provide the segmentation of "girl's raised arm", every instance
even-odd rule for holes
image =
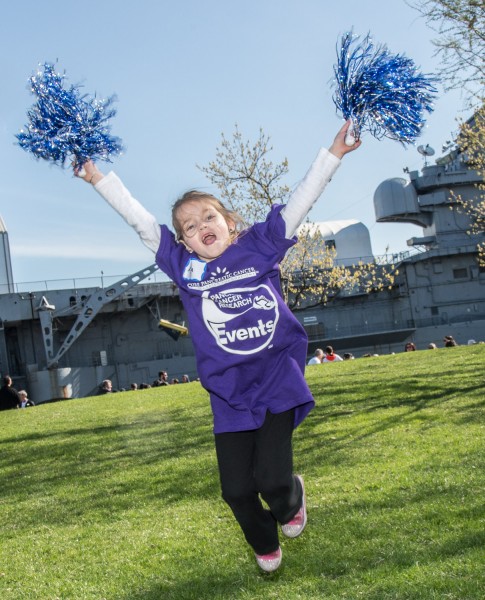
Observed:
[[[114,172],[104,175],[91,160],[83,165],[82,169],[75,170],[75,174],[94,186],[96,190],[108,203],[136,232],[139,236],[142,242],[151,250],[156,253],[160,244],[161,234],[160,227],[155,217],[140,204],[131,194]]]
[[[353,146],[348,146],[345,142],[345,138],[348,128],[352,125],[348,120],[340,130],[334,140],[329,150],[322,148],[305,176],[291,195],[286,205],[282,210],[281,214],[286,224],[286,237],[290,238],[294,236],[298,228],[303,222],[313,205],[318,199],[326,186],[339,166],[344,155],[358,148],[361,144],[360,140],[355,142]]]

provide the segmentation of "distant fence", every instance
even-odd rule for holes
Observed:
[[[305,328],[309,341],[318,341],[322,339],[335,339],[384,332],[393,332],[416,328],[416,323],[412,320],[401,320],[399,321],[389,321],[369,322],[363,321],[354,325],[347,326],[331,325],[311,325],[305,324]]]
[[[105,275],[102,273],[98,276],[81,278],[63,279],[43,280],[0,285],[0,294],[13,293],[26,293],[36,291],[43,291],[68,289],[73,290],[91,288],[106,288],[125,278],[132,274],[112,275]],[[148,277],[140,282],[140,284],[161,283],[169,282],[171,280],[161,271],[156,271]]]

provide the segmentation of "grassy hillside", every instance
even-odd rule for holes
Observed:
[[[485,345],[368,358],[308,368],[307,374],[318,406],[295,434],[295,464],[305,477],[309,512],[308,528],[300,539],[282,541],[284,555],[282,568],[273,575],[261,574],[228,509],[220,498],[207,395],[197,383],[82,399],[0,413],[0,599],[5,600],[114,600],[313,599],[444,599],[483,600],[485,592]]]

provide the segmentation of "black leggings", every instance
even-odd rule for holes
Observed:
[[[221,482],[222,496],[232,510],[248,542],[257,554],[268,554],[279,548],[277,522],[286,523],[295,516],[302,504],[302,490],[298,479],[293,476],[292,437],[294,425],[294,409],[275,415],[268,412],[261,429],[246,431],[215,434],[215,443]],[[269,511],[262,506],[261,498],[267,503]]]

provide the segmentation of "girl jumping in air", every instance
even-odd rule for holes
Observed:
[[[82,175],[138,234],[144,244],[155,253],[158,266],[178,285],[181,299],[186,310],[201,383],[209,393],[214,421],[215,444],[223,498],[230,507],[255,555],[259,568],[269,572],[279,568],[282,557],[278,534],[278,522],[284,535],[291,538],[299,536],[305,528],[307,518],[303,477],[293,474],[292,433],[315,405],[304,375],[308,340],[303,328],[284,302],[279,285],[279,265],[289,248],[296,243],[296,231],[338,167],[343,156],[361,145],[359,140],[352,147],[344,143],[349,121],[340,129],[329,150],[321,149],[307,174],[293,193],[286,205],[273,205],[265,221],[244,229],[240,218],[209,193],[189,191],[173,205],[172,222],[175,233],[162,225],[133,197],[114,173],[104,176],[90,160],[85,164]],[[261,499],[265,501],[270,510],[264,508]]]

